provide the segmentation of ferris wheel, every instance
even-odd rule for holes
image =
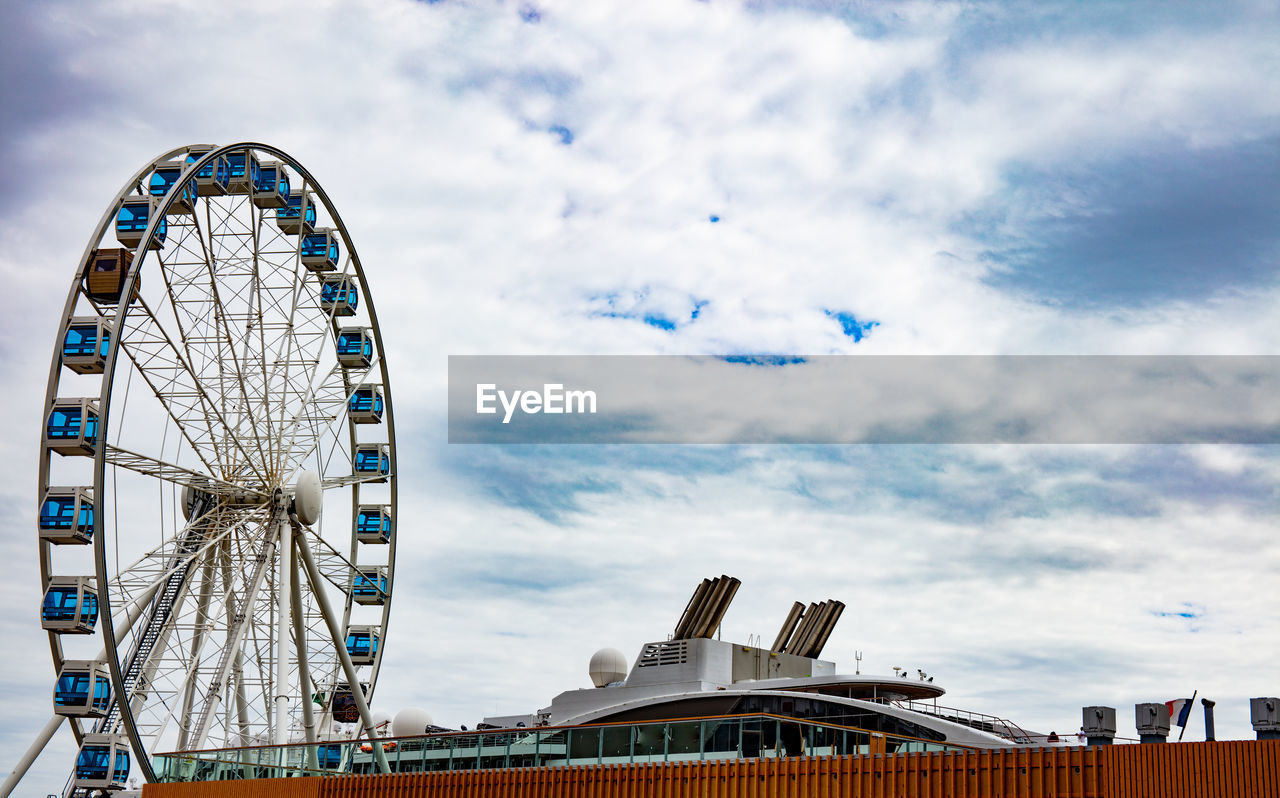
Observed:
[[[330,199],[307,171],[281,150],[255,142],[223,146],[188,146],[168,151],[126,180],[90,237],[68,294],[48,377],[37,484],[42,627],[47,630],[55,675],[54,715],[16,772],[17,779],[62,722],[68,719],[80,747],[70,789],[120,789],[130,769],[150,781],[154,753],[322,739],[337,723],[357,723],[373,735],[369,707],[383,655],[394,581],[397,477],[390,381],[372,297],[353,243]]]

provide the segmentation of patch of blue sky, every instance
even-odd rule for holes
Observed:
[[[728,363],[739,364],[751,366],[774,367],[802,364],[808,361],[804,356],[773,354],[736,354],[717,356],[721,360]]]
[[[677,326],[675,322],[659,314],[645,314],[640,318],[646,325],[670,332],[675,330]]]
[[[879,326],[880,322],[872,320],[864,322],[857,319],[852,312],[840,310],[824,309],[824,313],[829,317],[835,319],[841,326],[843,334],[856,342],[861,342],[873,328]]]
[[[572,130],[566,126],[562,125],[552,125],[546,130],[550,133],[558,137],[563,145],[569,145],[573,143],[575,136]]]
[[[526,3],[521,5],[518,12],[522,21],[531,24],[535,24],[541,21],[542,17],[541,11],[531,4]]]
[[[954,231],[974,235],[987,246],[982,256],[991,269],[986,279],[990,285],[1043,303],[1071,308],[1142,306],[1177,300],[1197,301],[1221,292],[1267,291],[1280,282],[1280,205],[1275,200],[1275,187],[1280,184],[1280,135],[1218,148],[1175,146],[1048,168],[1015,163],[1005,170],[1006,189],[987,207],[955,224]]]
[[[696,321],[710,304],[710,300],[702,299],[695,296],[661,303],[665,306],[661,309],[650,307],[655,304],[648,288],[638,291],[599,294],[588,297],[588,301],[599,307],[588,314],[593,318],[607,318],[637,321],[665,332],[675,332],[680,326]],[[676,310],[675,305],[684,305],[688,310]]]
[[[1156,617],[1165,618],[1175,618],[1189,620],[1194,620],[1203,617],[1206,611],[1205,607],[1188,602],[1182,602],[1177,609],[1165,610],[1151,610],[1150,614]]]

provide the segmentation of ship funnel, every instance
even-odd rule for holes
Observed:
[[[846,605],[836,600],[830,600],[818,603],[811,603],[806,610],[801,602],[794,603],[777,637],[771,650],[814,659],[820,655],[828,640]]]
[[[713,579],[705,579],[698,585],[677,624],[672,639],[711,638],[721,623],[741,583],[739,579],[724,575]]]

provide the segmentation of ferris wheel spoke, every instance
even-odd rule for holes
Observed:
[[[290,472],[289,464],[296,461],[292,454],[298,429],[305,424],[336,417],[336,404],[319,396],[316,389],[316,378],[323,373],[319,368],[321,356],[333,346],[332,321],[336,306],[327,312],[317,312],[319,293],[309,279],[310,273],[296,264],[298,249],[289,249],[290,267],[281,267],[278,272],[283,284],[272,293],[274,309],[288,321],[283,324],[284,333],[277,338],[272,366],[265,383],[273,388],[266,396],[278,396],[275,440],[279,443],[275,464],[278,473]],[[304,314],[300,300],[305,295],[315,302]],[[291,405],[289,397],[295,397],[296,401]]]
[[[254,506],[262,504],[269,496],[261,489],[249,487],[196,471],[143,454],[109,444],[104,447],[104,459],[108,464],[214,495],[236,506]]]
[[[243,674],[243,653],[237,649],[231,671],[231,677],[236,685],[235,703],[240,735],[239,744],[244,745],[251,743],[248,719],[248,707]],[[224,582],[229,588],[224,604],[225,616],[226,644],[231,646],[236,622],[236,609],[239,605],[236,601],[234,591],[230,590],[233,578],[233,567],[230,540],[221,551],[220,566]],[[223,743],[230,741],[230,723],[223,723]],[[246,593],[250,587],[246,584]]]
[[[206,361],[199,348],[204,344],[201,338],[188,328],[191,318],[203,313],[204,299],[198,296],[177,295],[186,286],[174,286],[177,276],[203,262],[198,253],[192,252],[189,243],[192,238],[199,240],[201,234],[194,214],[190,223],[179,228],[180,235],[172,253],[157,252],[156,256],[162,267],[160,271],[165,288],[165,298],[177,339],[177,344],[154,308],[141,297],[139,305],[145,315],[143,322],[148,321],[159,333],[156,337],[161,338],[173,352],[171,367],[181,368],[186,374],[174,374],[170,385],[178,385],[182,376],[189,380],[198,398],[208,411],[196,423],[203,421],[211,447],[221,458],[218,470],[224,473],[230,471],[225,453],[212,445],[219,439],[215,432],[214,423],[215,418],[225,428],[222,409],[211,397],[199,371]],[[125,322],[139,328],[134,335],[139,337],[152,332],[139,322]],[[145,341],[134,339],[135,349]],[[138,357],[131,357],[137,366]],[[190,398],[179,395],[177,399]],[[206,466],[211,473],[216,470]]]
[[[229,383],[235,388],[230,393],[239,397],[230,403],[236,408],[237,419],[230,427],[232,432],[231,437],[238,439],[241,434],[247,406],[252,400],[245,386],[238,359],[235,354],[235,344],[228,330],[219,327],[219,321],[225,318],[225,312],[221,310],[221,300],[213,276],[217,270],[218,254],[224,247],[224,236],[215,237],[211,203],[205,203],[206,228],[199,237],[204,251],[201,263],[203,275],[211,286],[209,308],[213,318],[204,320],[211,325],[218,350],[216,360],[220,391],[225,405],[230,399],[227,389]],[[220,208],[219,228],[233,224],[234,212]],[[234,380],[227,373],[228,360],[233,365]],[[263,461],[260,442],[257,441],[258,459]]]
[[[325,489],[349,486],[363,484],[375,484],[385,481],[386,477],[395,475],[390,472],[383,474],[357,475],[345,475],[327,478],[321,483]]]
[[[251,203],[245,203],[249,218],[248,227],[253,249],[252,268],[253,279],[247,284],[247,294],[245,300],[251,320],[246,330],[244,348],[246,365],[249,361],[251,352],[256,354],[256,371],[262,381],[261,389],[254,392],[261,403],[261,417],[266,426],[264,438],[267,445],[265,464],[273,464],[275,459],[273,449],[276,442],[276,431],[269,405],[271,399],[265,327],[267,323],[262,304],[262,284],[264,278],[260,253],[260,236],[263,212]],[[256,332],[257,346],[252,348],[249,339]]]
[[[192,367],[189,339],[184,349],[180,349],[152,308],[140,297],[137,303],[143,315],[126,319],[126,335],[122,337],[121,347],[160,401],[209,473],[232,473],[234,462],[226,457],[233,450],[241,455],[240,461],[250,466],[260,481],[265,481],[265,475],[248,455],[239,437],[234,435],[219,406],[210,396],[204,382]],[[208,453],[217,457],[221,452],[221,460],[216,468],[208,459]],[[180,337],[187,338],[178,320]]]
[[[175,719],[179,719],[179,734],[186,730],[181,724],[181,719],[187,714],[180,714],[179,709],[184,713],[189,712],[189,707],[184,702],[180,704],[176,702],[166,702],[167,711],[150,736],[153,745],[147,754],[153,756],[158,752],[158,748],[169,726]],[[200,668],[200,663],[194,660],[189,662],[174,692],[185,697],[191,689],[195,687]]]
[[[362,370],[335,369],[319,384],[308,388],[308,407],[315,407],[318,412],[297,416],[288,427],[290,456],[289,463],[293,468],[283,467],[282,472],[295,473],[322,445],[326,440],[332,440],[335,447],[338,443],[337,424],[345,418],[353,395],[357,388],[379,364],[379,358],[375,357],[367,368]],[[297,441],[297,431],[310,424],[312,433],[310,437],[301,441]],[[341,386],[337,385],[334,377],[341,378]]]
[[[263,544],[262,554],[257,559],[254,572],[247,590],[240,605],[236,608],[229,621],[227,631],[227,641],[213,675],[202,709],[195,726],[194,749],[203,747],[209,733],[212,716],[216,714],[224,696],[233,667],[237,662],[242,643],[249,628],[255,603],[262,589],[275,548],[274,541],[267,539]]]
[[[156,674],[166,656],[171,639],[178,633],[184,603],[192,584],[192,566],[200,557],[199,551],[207,551],[209,546],[201,547],[201,543],[207,539],[217,518],[215,512],[204,512],[209,499],[197,499],[193,512],[196,517],[185,529],[176,549],[167,552],[164,560],[169,566],[164,582],[151,601],[147,622],[133,637],[128,657],[122,663],[121,692],[128,697],[128,707],[131,718],[138,718],[143,708],[156,692]],[[123,706],[120,701],[107,714],[104,726],[109,726],[114,720],[113,714]],[[164,704],[163,692],[157,695]],[[116,643],[125,642],[122,636]]]
[[[202,553],[200,591],[197,601],[195,620],[196,626],[188,656],[190,667],[182,687],[181,720],[190,719],[201,662],[200,658],[211,624],[209,606],[213,598],[213,580],[218,552],[214,547],[208,547]],[[179,748],[185,748],[189,728],[180,722],[179,735]],[[157,735],[155,739],[158,744],[161,736]]]
[[[350,581],[353,574],[357,572],[358,566],[335,548],[324,538],[308,531],[303,533],[313,545],[312,551],[319,571],[325,580],[341,591],[346,591],[350,589]]]
[[[218,418],[223,428],[230,431],[226,418],[227,405],[239,406],[239,402],[229,400],[225,364],[229,354],[228,342],[217,325],[211,289],[213,283],[208,279],[213,261],[212,250],[198,213],[191,216],[190,223],[180,228],[190,234],[181,236],[172,255],[160,258],[165,268],[161,270],[169,307],[188,362],[201,372],[216,368],[216,379],[211,381],[220,401],[215,403]],[[229,434],[225,439],[237,442],[236,448],[246,461],[253,462],[242,449],[235,434]],[[235,452],[226,449],[224,466],[228,471],[236,466],[231,458]],[[211,380],[208,373],[195,379],[203,386]],[[204,206],[207,222],[210,214],[210,205],[206,202]],[[199,250],[188,245],[192,238],[199,243]],[[241,392],[242,401],[248,400]]]
[[[124,598],[134,600],[155,590],[180,569],[186,567],[187,560],[198,558],[214,548],[222,545],[264,508],[259,507],[249,511],[214,510],[210,513],[215,517],[208,519],[211,526],[216,526],[220,531],[207,533],[203,542],[196,548],[183,547],[183,541],[187,540],[193,525],[205,519],[197,519],[176,532],[156,547],[148,551],[118,571],[110,586]]]
[[[301,239],[294,239],[293,254],[290,260],[293,279],[289,299],[289,307],[287,315],[287,328],[291,333],[281,340],[281,348],[276,351],[276,363],[287,362],[293,355],[293,348],[296,342],[293,331],[297,329],[297,324],[301,298],[308,285],[306,278],[306,269],[301,266]],[[293,431],[286,431],[286,403],[282,401],[279,406],[278,427],[281,431],[280,438],[281,443],[288,437],[289,443],[282,446],[277,458],[276,466],[278,473],[286,470],[285,453],[292,444],[293,438]],[[302,406],[307,407],[310,390],[307,396],[302,397]],[[336,303],[327,316],[331,320],[336,309]],[[317,358],[313,372],[318,370],[319,358]],[[306,181],[303,181],[302,190],[306,192]],[[310,385],[310,374],[306,381]],[[328,336],[324,340],[328,345]]]
[[[253,249],[245,250],[245,235],[234,221],[236,209],[243,204],[252,207],[246,198],[234,203],[223,219],[223,223],[231,227],[231,231],[215,234],[211,223],[209,230],[210,246],[206,253],[205,270],[212,311],[211,321],[220,349],[218,360],[221,369],[230,361],[240,399],[236,402],[237,418],[232,428],[239,434],[247,420],[250,430],[257,430],[258,420],[254,414],[254,394],[250,391],[243,368],[242,354],[238,353],[236,344],[240,334],[231,326],[236,316],[223,301],[220,279],[227,282],[233,277],[246,282],[242,269],[244,260],[253,261]],[[266,464],[270,461],[262,448],[261,435],[252,434],[260,463]],[[231,284],[230,298],[240,297],[240,290]],[[242,312],[242,322],[248,326],[249,318]],[[239,242],[228,247],[228,239],[233,239]],[[241,341],[241,351],[245,350],[247,343]],[[207,215],[210,204],[206,203]]]

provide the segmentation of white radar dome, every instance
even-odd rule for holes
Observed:
[[[628,665],[626,658],[619,650],[612,648],[603,648],[594,653],[590,659],[589,672],[594,685],[599,688],[624,679],[627,675]]]
[[[371,708],[370,713],[371,719],[376,730],[383,736],[388,736],[390,732],[389,727],[392,721],[392,716],[384,710],[376,710]]]
[[[397,737],[420,735],[426,733],[427,727],[435,725],[432,716],[424,709],[411,707],[403,709],[397,713],[392,721],[392,736]]]
[[[323,492],[319,476],[314,471],[304,470],[299,474],[296,484],[294,500],[294,507],[299,521],[306,526],[310,526],[318,521],[323,504]]]

